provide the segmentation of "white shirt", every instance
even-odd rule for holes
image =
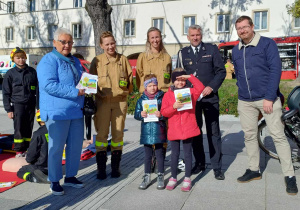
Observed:
[[[199,45],[196,47],[195,47],[191,45],[192,49],[195,55],[196,49],[197,47],[198,49],[198,54],[200,51],[201,44]]]

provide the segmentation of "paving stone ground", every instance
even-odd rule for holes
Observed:
[[[110,178],[110,152],[108,157],[107,168],[109,178],[102,181],[96,179],[96,168],[95,157],[85,161],[81,161],[77,177],[84,182],[85,186],[82,190],[69,187],[65,187],[65,196],[54,196],[49,193],[49,185],[26,182],[0,194],[0,209],[109,209],[113,210],[152,209],[170,209],[174,210],[181,209],[187,210],[200,209],[266,209],[270,210],[283,209],[299,209],[300,195],[292,196],[287,195],[281,168],[279,162],[261,152],[261,169],[263,173],[263,179],[244,184],[239,183],[235,180],[244,173],[247,167],[247,155],[245,150],[241,128],[238,118],[231,116],[220,116],[220,123],[222,135],[223,169],[227,178],[223,181],[218,181],[214,177],[209,160],[208,146],[204,129],[205,148],[207,163],[207,168],[204,172],[192,176],[192,190],[188,192],[180,192],[180,185],[184,177],[183,172],[178,175],[179,185],[173,191],[161,190],[156,190],[156,174],[152,174],[152,185],[146,190],[138,190],[143,174],[143,147],[139,144],[140,122],[134,120],[132,116],[128,116],[126,120],[124,143],[124,148],[121,165],[122,177],[115,179]],[[12,120],[8,119],[5,113],[0,111],[0,133],[13,133]],[[170,151],[168,148],[165,164],[165,184],[170,177]],[[296,176],[300,181],[300,170],[296,170]],[[35,123],[35,129],[39,126]]]

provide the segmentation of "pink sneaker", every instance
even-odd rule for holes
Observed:
[[[185,178],[183,182],[183,184],[181,188],[181,191],[188,192],[191,190],[191,179],[189,178]]]
[[[176,184],[177,184],[177,179],[175,179],[171,177],[169,180],[168,185],[167,183],[166,189],[171,191],[172,190],[174,189]]]

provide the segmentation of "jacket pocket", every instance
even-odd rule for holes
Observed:
[[[162,73],[164,75],[162,75],[164,83],[162,86],[163,87],[168,87],[170,83],[171,77],[171,64],[168,64],[165,69],[164,69]]]
[[[110,87],[110,81],[109,79],[107,66],[102,66],[104,67],[100,68],[98,75],[98,86],[103,88],[104,87]]]

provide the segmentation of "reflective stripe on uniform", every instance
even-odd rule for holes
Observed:
[[[46,134],[45,135],[47,142],[49,142],[49,140],[48,133]]]
[[[31,140],[31,138],[24,138],[24,141],[30,142]]]
[[[30,172],[26,172],[23,176],[23,178],[26,182],[26,178],[30,173]]]
[[[116,142],[111,141],[111,146],[114,147],[123,146],[123,141],[119,142],[114,143]]]
[[[24,139],[14,139],[14,143],[23,143],[24,141]]]
[[[95,146],[100,147],[107,147],[108,145],[108,143],[107,143],[96,141],[95,144]]]

